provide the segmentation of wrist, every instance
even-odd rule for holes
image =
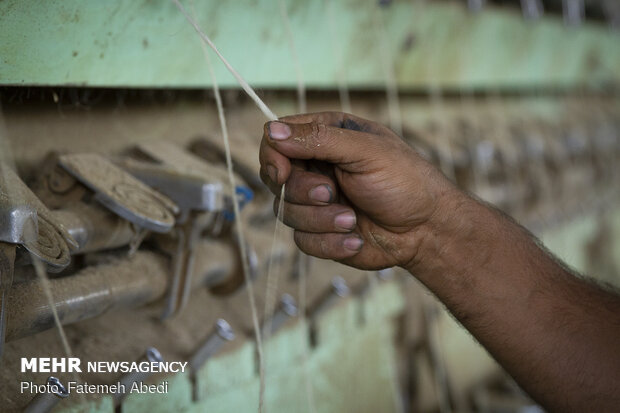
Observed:
[[[488,235],[495,220],[490,216],[496,213],[462,191],[453,186],[438,196],[437,205],[427,222],[416,229],[413,236],[417,241],[413,256],[403,267],[424,282],[428,278],[433,278],[441,274],[463,274],[468,268],[480,265],[486,260],[487,249],[482,247],[488,242],[484,238]]]

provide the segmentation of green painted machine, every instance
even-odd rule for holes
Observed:
[[[30,1],[0,0],[0,225],[1,325],[0,411],[68,412],[258,412],[260,388],[264,384],[264,412],[522,412],[534,407],[490,357],[412,277],[397,270],[365,273],[316,258],[305,262],[285,229],[274,242],[272,198],[259,181],[257,156],[264,119],[221,62],[210,53],[227,114],[235,172],[248,201],[242,213],[255,277],[253,284],[262,328],[273,332],[264,341],[265,372],[263,381],[233,222],[226,219],[225,205],[232,205],[211,81],[200,38],[172,1]],[[308,111],[340,110],[349,96],[351,112],[401,129],[403,138],[462,188],[501,208],[537,235],[549,249],[578,270],[620,286],[620,210],[618,202],[620,171],[620,40],[618,7],[609,1],[291,0],[182,0],[184,6],[227,59],[279,116],[299,111],[295,92],[301,80],[307,92]],[[119,373],[23,371],[22,359],[69,356],[58,333],[52,308],[56,311],[72,355],[86,362],[163,360],[191,363],[182,373],[127,376]],[[166,394],[98,392],[47,396],[25,391],[24,383],[43,385],[51,375],[68,387],[70,382],[107,386],[117,383],[166,384]],[[47,265],[49,291],[33,267],[31,244]],[[266,328],[269,299],[276,299],[277,328]],[[277,269],[276,289],[265,280],[271,262]],[[300,261],[308,272],[305,296],[300,285]],[[222,335],[222,319],[235,335]],[[130,187],[118,193],[115,178]],[[290,35],[281,14],[283,7],[290,22]],[[212,194],[210,204],[195,194]],[[155,209],[167,219],[149,215]],[[284,297],[293,299],[293,312]]]

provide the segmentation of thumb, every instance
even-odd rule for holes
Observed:
[[[337,164],[352,163],[368,157],[379,148],[379,137],[373,134],[330,126],[315,122],[297,124],[280,121],[266,122],[264,129],[264,139],[267,144],[288,158],[297,159],[314,159]]]

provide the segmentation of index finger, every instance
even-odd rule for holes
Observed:
[[[377,122],[370,121],[365,119],[345,112],[329,111],[323,112],[291,115],[282,117],[278,119],[287,123],[301,124],[306,123],[318,123],[333,127],[374,134],[391,134],[395,133],[387,127]]]
[[[265,123],[263,142],[268,146],[287,158],[292,159],[302,159],[306,160],[313,159],[349,167],[353,166],[356,162],[371,159],[390,140],[373,134],[329,126],[318,122],[304,123],[290,123],[279,120]]]

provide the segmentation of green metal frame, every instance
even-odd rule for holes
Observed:
[[[305,81],[310,88],[336,89],[339,72],[343,74],[352,89],[382,88],[385,83],[384,65],[381,61],[380,38],[374,13],[382,13],[391,46],[399,88],[420,89],[432,85],[448,88],[518,88],[544,86],[568,87],[586,85],[606,85],[620,81],[620,36],[601,25],[585,25],[577,29],[565,28],[560,18],[546,18],[537,22],[524,22],[518,10],[487,9],[473,16],[461,3],[401,0],[381,9],[374,0],[288,0],[287,5]],[[198,36],[170,0],[133,1],[61,0],[3,0],[0,6],[0,85],[61,85],[119,87],[209,87],[210,83]],[[222,52],[253,86],[267,88],[295,88],[295,71],[276,0],[193,0],[197,19]],[[216,64],[216,74],[223,87],[237,87],[236,83],[221,64]],[[327,1],[332,1],[335,33],[330,32]],[[184,5],[191,10],[192,2],[185,0]]]

